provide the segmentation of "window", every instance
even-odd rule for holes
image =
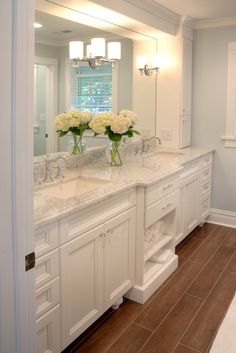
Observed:
[[[70,98],[70,108],[91,111],[89,112],[97,113],[112,110],[112,93],[113,89],[112,80],[112,67],[110,63],[102,65],[96,69],[92,69],[87,65],[82,65],[78,67],[74,68],[71,65],[70,72],[70,87],[71,91]]]
[[[236,42],[228,42],[228,66],[227,87],[227,91],[226,114],[226,131],[225,135],[221,138],[225,140],[225,147],[236,147]]]

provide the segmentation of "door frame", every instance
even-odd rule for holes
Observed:
[[[53,58],[42,57],[36,56],[33,64],[43,65],[47,66],[49,70],[49,75],[47,84],[48,86],[47,90],[46,117],[46,132],[48,133],[48,137],[46,140],[46,153],[53,153],[58,151],[58,140],[56,132],[53,123],[53,121],[58,111],[58,60]]]
[[[33,114],[34,110],[33,83],[34,35],[33,27],[34,17],[34,0],[9,0],[0,2],[0,11],[2,15],[0,23],[0,37],[2,47],[0,73],[0,97],[2,113],[0,136],[1,145],[0,154],[1,165],[0,208],[0,232],[1,236],[0,259],[1,270],[0,275],[0,352],[29,353],[36,353],[35,342],[35,317],[34,286],[35,270],[25,271],[25,255],[34,251],[33,212],[33,178],[32,174],[33,148]]]

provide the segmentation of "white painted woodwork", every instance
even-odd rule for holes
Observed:
[[[137,215],[136,220],[137,224],[136,257],[136,276],[135,284],[129,291],[126,296],[131,299],[139,302],[144,303],[178,266],[178,259],[174,252],[176,228],[176,209],[178,205],[178,199],[179,193],[178,189],[179,181],[178,182],[179,175],[177,174],[145,188],[137,188]],[[164,226],[163,232],[160,235],[154,226],[159,221],[163,222]],[[153,232],[154,240],[149,240],[147,249],[145,234],[148,231]],[[164,261],[160,260],[164,253],[168,254]],[[152,226],[154,230],[151,231]]]
[[[0,76],[1,129],[0,134],[1,147],[0,151],[1,169],[0,197],[1,201],[0,210],[0,232],[1,236],[0,257],[1,272],[0,277],[0,352],[8,353],[35,353],[34,285],[34,269],[25,273],[25,255],[33,251],[34,247],[33,224],[32,169],[32,158],[33,104],[34,100],[33,93],[33,34],[34,2],[29,0],[0,1],[0,11],[1,15],[0,28],[1,55]]]
[[[104,310],[108,309],[110,307],[130,289],[134,283],[135,259],[135,226],[136,216],[135,207],[117,216],[105,223],[104,250]]]
[[[163,217],[168,214],[177,207],[178,203],[178,194],[179,194],[178,190],[168,195],[163,199],[149,206],[145,209],[145,228],[148,228],[153,224]]]
[[[38,288],[51,280],[59,275],[59,266],[58,249],[56,249],[38,258],[36,258],[35,273],[35,287]]]
[[[36,321],[37,346],[37,353],[61,353],[60,334],[60,306],[58,305],[46,314]]]
[[[54,222],[51,224],[46,226],[39,229],[35,231],[35,251],[36,257],[38,257],[54,249],[58,246],[59,242],[59,231],[58,222]]]
[[[36,310],[36,317],[38,318],[42,315],[43,315],[51,309],[60,302],[60,286],[59,277],[57,277],[45,285],[36,290],[35,294]]]
[[[61,268],[62,318],[61,324],[62,330],[62,343],[63,349],[75,339],[102,314],[103,304],[103,277],[102,273],[103,269],[103,246],[104,226],[103,224],[62,246],[60,250]]]
[[[186,38],[182,38],[181,41],[182,50],[181,51],[182,55],[181,66],[181,104],[180,115],[183,116],[191,116],[192,114],[192,40]]]
[[[116,215],[122,212],[128,208],[133,207],[136,203],[136,192],[133,188],[116,196],[112,197],[104,202],[100,202],[95,205],[80,211],[79,213],[75,213],[70,216],[63,218],[60,223],[60,243],[62,244],[80,235]]]
[[[183,148],[191,145],[191,118],[192,114],[191,110],[192,90],[192,39],[186,38],[184,32],[175,37],[167,37],[158,39],[158,54],[160,55],[161,61],[160,74],[158,75],[157,92],[157,130],[156,134],[162,139],[162,144],[168,147]],[[166,104],[166,96],[171,103],[172,104]]]
[[[61,286],[62,298],[61,302],[62,310],[62,331],[63,349],[75,339],[87,328],[106,310],[110,307],[128,291],[134,283],[135,245],[135,207],[116,216],[65,244],[60,248],[61,270]]]
[[[187,178],[184,183],[183,192],[183,231],[186,235],[190,233],[199,223],[199,214],[198,210],[199,204],[199,173],[195,173],[195,174]]]
[[[180,135],[179,133],[180,138],[179,147],[182,148],[187,147],[191,145],[191,133],[192,117],[190,116],[181,116],[180,119]]]
[[[185,169],[181,174],[180,190],[179,195],[179,206],[177,210],[176,237],[176,244],[183,240],[195,227],[205,220],[210,213],[211,197],[211,191],[212,183],[211,185],[212,173],[212,152],[203,157],[186,165]]]

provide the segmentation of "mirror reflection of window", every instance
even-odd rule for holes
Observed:
[[[95,69],[91,69],[88,65],[82,65],[78,67],[71,67],[70,74],[71,87],[70,104],[70,108],[89,111],[93,113],[97,113],[112,110],[112,92],[113,88],[112,75],[112,65],[109,63],[101,66]]]

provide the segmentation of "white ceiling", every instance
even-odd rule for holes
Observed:
[[[153,0],[157,3],[169,9],[178,14],[191,17],[197,20],[207,20],[226,17],[231,17],[236,16],[236,0]]]

